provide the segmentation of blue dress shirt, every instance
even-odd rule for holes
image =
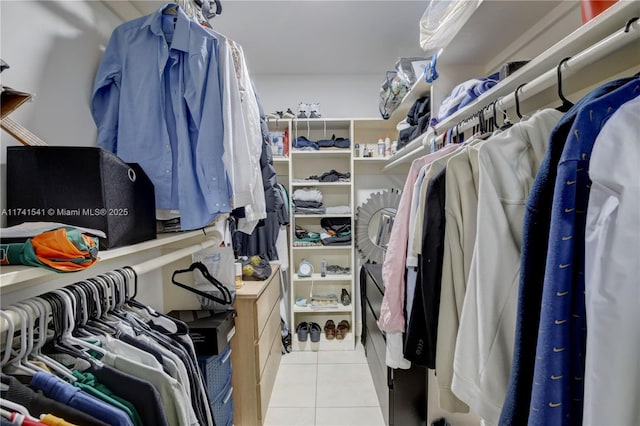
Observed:
[[[79,410],[88,414],[111,425],[118,426],[133,426],[132,422],[124,412],[102,401],[87,394],[70,384],[49,373],[37,372],[33,377],[31,383],[31,387],[35,389],[40,390],[48,397],[69,406]]]
[[[588,174],[589,160],[596,139],[602,127],[620,106],[639,95],[640,79],[635,78],[623,86],[584,106],[579,112],[567,139],[557,170],[543,292],[529,420],[529,425],[582,425],[586,334],[584,261],[586,214],[591,183]]]
[[[139,162],[155,186],[156,209],[180,209],[182,230],[199,228],[208,224],[220,213],[230,212],[230,188],[222,161],[223,146],[222,100],[218,64],[218,40],[195,21],[189,19],[181,9],[177,7],[177,15],[162,14],[169,3],[152,14],[122,24],[113,31],[96,76],[92,100],[92,114],[98,128],[98,146],[115,153],[126,162]]]
[[[553,199],[553,192],[557,169],[568,135],[579,111],[588,103],[607,94],[631,80],[627,78],[609,82],[592,91],[577,102],[558,123],[551,134],[548,150],[537,174],[528,199],[524,219],[518,306],[513,362],[509,385],[500,420],[500,426],[508,426],[527,423],[530,406],[536,351],[544,275],[549,237],[550,218]]]

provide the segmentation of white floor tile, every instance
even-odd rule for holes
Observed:
[[[318,360],[318,352],[302,351],[296,351],[283,355],[281,359],[281,364],[317,364]]]
[[[357,384],[361,386],[373,389],[374,387],[368,364],[319,364],[317,367],[317,378],[318,384],[329,384],[333,385],[350,384]]]
[[[269,408],[277,407],[278,408],[287,407],[291,408],[296,407],[316,407],[316,387],[315,383],[310,384],[284,384],[276,385],[273,390],[269,404]]]
[[[317,365],[313,364],[281,364],[278,371],[275,382],[275,386],[278,387],[282,385],[285,386],[291,384],[306,384],[315,386],[317,382]]]
[[[308,408],[282,408],[270,407],[267,412],[264,426],[311,426],[315,425],[315,413],[316,409],[312,407]]]
[[[381,411],[379,407],[351,407],[339,408],[334,407],[330,408],[316,408],[315,426],[384,426],[385,424]]]
[[[367,364],[328,364],[318,366],[317,407],[374,407],[379,405],[372,380]]]
[[[317,364],[367,364],[365,353],[361,351],[325,351],[318,353],[318,357]]]

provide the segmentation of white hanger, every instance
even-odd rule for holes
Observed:
[[[15,312],[20,318],[20,349],[17,351],[11,350],[14,356],[4,367],[3,370],[12,373],[33,375],[38,371],[43,371],[42,369],[38,369],[31,365],[28,365],[22,361],[27,357],[28,335],[29,333],[26,315],[24,311],[14,306],[9,306],[5,310]],[[13,341],[13,336],[11,336],[11,341]]]
[[[73,305],[73,300],[68,294],[60,289],[53,290],[53,293],[60,295],[62,300],[65,305],[66,322],[63,326],[64,328],[61,332],[62,340],[69,344],[79,346],[88,350],[92,350],[99,353],[104,356],[108,353],[102,348],[98,346],[77,338],[72,335],[73,325],[73,312],[74,314]]]
[[[35,313],[35,317],[39,319],[38,328],[39,339],[31,353],[32,358],[42,362],[54,371],[71,382],[75,382],[77,380],[72,374],[70,370],[60,363],[44,354],[40,351],[46,342],[49,316],[51,311],[50,306],[47,302],[40,298],[35,297],[21,302],[26,305],[31,307]]]
[[[10,315],[0,309],[0,317],[4,318],[7,324],[7,331],[5,343],[5,348],[4,353],[0,362],[0,367],[4,368],[4,367],[9,361],[11,356],[12,346],[13,336],[14,338],[15,326],[13,320]]]

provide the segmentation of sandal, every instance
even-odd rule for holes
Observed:
[[[333,320],[327,320],[324,327],[325,335],[327,339],[327,340],[331,340],[335,338],[336,336],[336,328],[335,324]]]
[[[319,324],[314,322],[310,322],[312,323],[309,323],[309,328],[310,338],[311,342],[319,342],[320,340],[321,333],[321,329]]]
[[[309,324],[306,322],[302,322],[300,323],[299,323],[296,329],[297,336],[299,341],[303,342],[307,341],[307,339],[309,332]]]
[[[336,330],[336,339],[340,340],[344,339],[346,335],[349,331],[350,329],[350,325],[348,321],[344,320],[343,320],[339,322],[339,323]]]

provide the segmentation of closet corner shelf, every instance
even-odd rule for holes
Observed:
[[[336,275],[326,275],[325,277],[321,277],[320,273],[315,273],[310,277],[301,277],[297,274],[293,274],[293,280],[298,281],[304,282],[308,282],[315,281],[313,282],[335,281],[349,281],[354,277],[350,274]]]
[[[400,104],[389,117],[388,121],[395,123],[399,122],[405,118],[410,108],[417,99],[430,93],[431,84],[426,82],[422,76],[420,76],[407,93],[402,100]]]
[[[325,250],[329,251],[336,250],[348,250],[352,249],[352,245],[331,245],[327,246],[293,246],[292,249],[295,250],[316,250],[321,251]]]
[[[123,259],[127,256],[153,249],[166,248],[173,248],[181,246],[188,245],[188,241],[197,237],[206,238],[207,234],[210,236],[214,235],[215,227],[208,227],[201,230],[159,234],[156,239],[143,242],[127,246],[116,248],[110,250],[100,251],[98,255],[99,261],[90,268],[84,270],[71,273],[59,273],[43,268],[19,265],[4,266],[0,267],[0,291],[5,292],[19,290],[19,285],[29,281],[47,278],[50,279],[69,278],[70,281],[74,281],[76,276],[78,280],[88,276],[93,276],[92,271],[95,267],[107,262],[111,263],[116,260]],[[117,267],[129,266],[123,264]]]
[[[349,148],[337,149],[325,148],[321,148],[318,150],[298,150],[292,149],[289,154],[300,155],[316,155],[337,154],[341,155],[350,154],[351,150]]]
[[[352,213],[345,213],[341,214],[294,214],[295,219],[314,218],[348,218],[352,216]]]
[[[313,187],[318,186],[350,186],[352,182],[326,182],[310,181],[308,182],[291,182],[291,185],[294,186]]]

